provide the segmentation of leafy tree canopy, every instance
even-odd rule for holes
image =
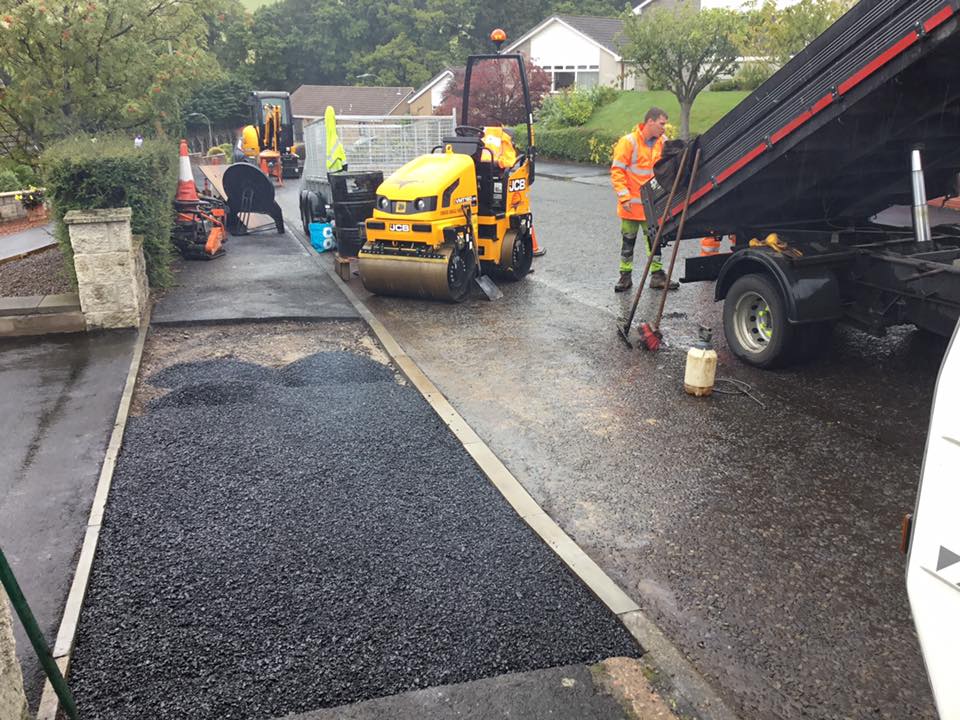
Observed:
[[[852,0],[802,0],[788,7],[778,8],[774,0],[765,0],[754,3],[744,15],[735,39],[743,55],[764,58],[783,64],[823,32],[854,4]]]
[[[654,86],[667,89],[676,96],[681,108],[681,136],[688,139],[690,113],[695,98],[720,75],[731,73],[736,67],[739,52],[734,39],[740,23],[740,16],[732,11],[717,9],[699,11],[685,2],[672,9],[660,9],[637,16],[625,12],[622,56],[646,75]]]
[[[513,126],[527,121],[524,104],[522,84],[520,80],[519,66],[516,62],[491,60],[481,62],[474,66],[471,74],[469,114],[467,118],[458,118],[458,122],[479,127],[494,125]],[[447,87],[437,110],[438,114],[449,114],[461,111],[466,69],[460,68],[455,72],[453,80]],[[534,109],[539,108],[551,85],[550,77],[543,69],[528,62],[525,66],[531,103]]]
[[[0,134],[16,139],[3,150],[19,157],[30,158],[53,138],[78,132],[97,133],[114,130],[131,131],[135,128],[173,126],[179,122],[179,105],[216,67],[206,50],[204,13],[215,11],[218,0],[68,0],[47,6],[47,0],[0,0]]]

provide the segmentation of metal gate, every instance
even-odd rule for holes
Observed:
[[[382,170],[386,176],[416,157],[430,153],[434,147],[441,144],[444,137],[452,135],[456,124],[456,115],[444,116],[342,116],[337,119],[337,132],[346,154],[348,169],[353,170]],[[323,118],[305,124],[303,132],[306,155],[304,178],[326,178],[326,133]]]

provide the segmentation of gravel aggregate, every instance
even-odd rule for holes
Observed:
[[[75,291],[65,273],[62,252],[57,248],[52,248],[20,259],[0,264],[0,297],[16,297],[66,293]]]
[[[640,649],[615,617],[566,568],[511,509],[415,389],[396,382],[393,369],[350,352],[322,352],[277,370],[231,359],[178,364],[155,373],[149,382],[171,390],[128,423],[78,633],[70,678],[83,718],[266,718],[507,673],[640,654]]]

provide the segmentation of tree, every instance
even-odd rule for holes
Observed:
[[[477,126],[496,125],[516,125],[527,121],[518,64],[514,61],[488,60],[474,65],[471,77],[469,118],[458,118],[459,123]],[[539,108],[551,85],[550,77],[541,67],[525,61],[531,105],[533,109]],[[455,72],[454,77],[445,90],[436,114],[451,114],[454,110],[461,111],[466,69],[460,68]]]
[[[636,16],[629,12],[625,14],[621,53],[625,61],[632,64],[646,75],[654,86],[664,87],[675,95],[681,107],[681,137],[689,139],[690,112],[696,96],[720,75],[732,72],[736,66],[738,50],[733,40],[738,23],[737,14],[726,10],[714,9],[699,11],[684,2],[675,9],[659,9]]]
[[[99,133],[106,131],[178,125],[180,102],[193,91],[215,66],[204,49],[206,28],[200,10],[217,6],[205,0],[69,0],[47,8],[46,0],[0,0],[0,134],[15,138],[4,150],[28,161],[53,138],[78,132]]]
[[[743,55],[769,59],[782,65],[821,34],[852,6],[852,0],[804,0],[782,9],[777,7],[775,0],[765,0],[760,5],[756,4],[745,14],[744,22],[736,37],[736,41]]]

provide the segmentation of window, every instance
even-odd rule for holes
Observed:
[[[569,71],[559,71],[553,73],[553,91],[559,91],[576,86],[576,73]]]
[[[595,87],[599,84],[599,71],[583,71],[577,73],[577,87],[581,89],[589,89]]]
[[[568,89],[589,89],[595,87],[599,84],[599,67],[583,65],[579,66],[542,66],[552,79],[551,92],[558,92]]]

